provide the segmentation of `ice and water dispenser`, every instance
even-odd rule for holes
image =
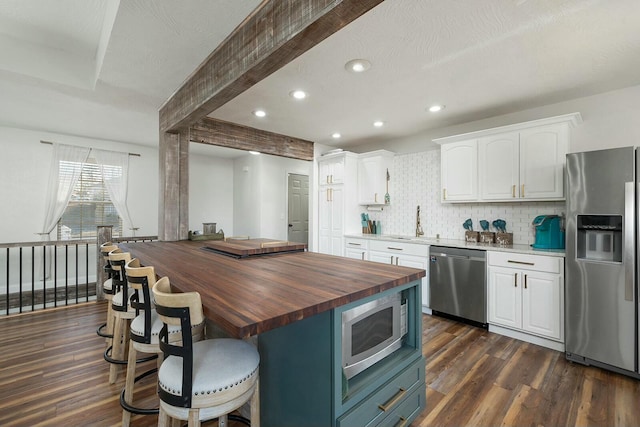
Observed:
[[[623,227],[622,229],[623,217],[620,215],[577,215],[577,258],[587,260],[617,262],[622,262]]]

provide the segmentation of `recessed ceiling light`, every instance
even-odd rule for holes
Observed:
[[[428,110],[433,113],[438,112],[444,109],[446,107],[443,105],[432,105]]]
[[[381,127],[385,124],[384,123],[383,121],[377,121],[373,122],[373,124],[375,127]]]
[[[350,61],[345,64],[345,69],[348,71],[358,73],[363,72],[367,70],[371,67],[371,63],[368,61],[364,59],[355,59]]]
[[[257,110],[253,111],[253,114],[258,117],[264,117],[266,116],[266,112],[263,110]]]
[[[333,133],[331,136],[333,137],[331,138],[337,139],[341,138],[341,134],[337,132]]]
[[[302,99],[306,98],[307,95],[306,92],[305,92],[301,90],[295,90],[291,92],[290,91],[290,96],[296,99]]]
[[[248,152],[252,155],[260,155],[261,153],[257,151],[250,151]]]

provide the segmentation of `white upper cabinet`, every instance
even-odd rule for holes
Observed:
[[[479,139],[479,159],[481,199],[486,200],[497,200],[514,199],[518,197],[519,185],[519,163],[520,159],[519,140],[519,132],[510,132],[512,133],[499,134]]]
[[[564,199],[564,172],[569,143],[569,128],[567,123],[558,124],[538,127],[524,130],[520,132],[520,197],[526,199]]]
[[[385,204],[385,197],[388,192],[387,170],[392,175],[393,153],[385,150],[378,150],[372,152],[360,154],[358,158],[358,198],[360,205],[380,205]]]
[[[345,156],[340,155],[320,160],[319,163],[319,185],[339,184],[344,183],[345,171]]]
[[[444,202],[457,201],[478,201],[478,178],[477,171],[478,160],[477,139],[472,139],[453,143],[445,144],[441,146],[441,199]]]
[[[433,141],[441,144],[442,202],[549,200],[561,200],[565,199],[564,188],[564,173],[570,137],[570,127],[582,122],[579,112],[560,116],[438,139]],[[475,140],[476,148],[472,147]]]

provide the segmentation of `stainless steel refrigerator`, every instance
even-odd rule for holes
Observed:
[[[639,378],[638,355],[639,342],[638,327],[638,287],[637,283],[638,249],[638,192],[640,188],[638,180],[639,153],[635,146],[572,154],[567,155],[567,187],[565,315],[566,355],[568,360],[596,366],[634,376]]]

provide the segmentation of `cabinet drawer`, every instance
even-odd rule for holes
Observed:
[[[417,243],[374,240],[369,242],[369,249],[375,251],[385,252],[393,254],[404,254],[422,256],[428,257],[429,247],[430,246]]]
[[[376,427],[394,427],[409,426],[412,421],[419,415],[425,404],[424,389],[418,388],[410,394],[395,410],[380,422]]]
[[[521,270],[533,270],[543,272],[558,273],[558,274],[563,272],[563,259],[559,257],[535,255],[524,254],[504,252],[500,252],[488,251],[488,259],[489,265],[502,267],[517,268]]]
[[[368,250],[368,245],[369,241],[366,239],[350,238],[346,237],[348,238],[345,238],[345,244],[347,249],[351,248],[354,249]]]
[[[372,427],[377,425],[388,416],[401,409],[406,410],[404,403],[407,398],[411,396],[417,391],[419,387],[425,388],[424,359],[421,358],[412,365],[375,391],[361,403],[346,414],[338,419],[337,427]]]

